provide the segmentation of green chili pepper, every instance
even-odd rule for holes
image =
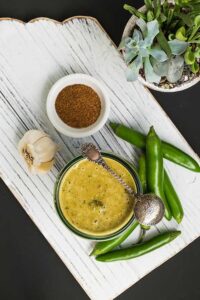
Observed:
[[[175,220],[180,224],[184,215],[183,209],[179,198],[174,188],[166,171],[165,169],[164,171],[164,190],[165,196],[173,216]],[[143,189],[143,193],[147,192],[146,172],[146,161],[145,156],[146,155],[142,154],[139,159],[139,167],[138,172]],[[145,229],[147,230],[151,227],[147,227],[147,228],[142,225],[142,226]]]
[[[146,171],[147,181],[148,191],[154,193],[159,197],[160,197],[163,202],[165,206],[165,216],[169,221],[172,217],[172,215],[168,204],[165,197],[164,192],[163,186],[164,182],[164,172],[163,161],[162,146],[161,142],[154,129],[152,125],[149,131],[146,141]]]
[[[179,198],[174,188],[166,171],[164,171],[164,192],[168,203],[172,213],[172,215],[177,222],[180,223],[181,223],[182,220],[184,215],[183,209]]]
[[[196,161],[190,156],[186,153],[174,146],[166,142],[162,142],[162,146],[163,154],[164,158],[165,158],[173,162],[190,170],[196,172],[200,172],[200,167]]]
[[[142,185],[143,191],[143,193],[145,193],[147,189],[146,174],[146,161],[145,156],[146,155],[142,154],[139,159],[138,163],[139,167],[138,170],[138,174]]]
[[[140,244],[137,244],[131,247],[117,250],[101,255],[97,256],[96,259],[97,261],[106,262],[111,262],[121,260],[126,260],[141,256],[145,254],[161,247],[175,239],[175,238],[181,234],[181,232],[179,231],[172,231],[170,232],[166,232],[160,235],[156,236],[149,240]]]
[[[162,149],[164,158],[165,158],[177,164],[195,172],[200,172],[200,167],[196,161],[190,156],[181,150],[170,144],[162,141]],[[146,136],[137,131],[131,128],[126,127],[126,126],[114,123],[110,123],[110,125],[114,132],[117,136],[134,145],[142,149],[145,149],[146,143]]]
[[[134,230],[139,224],[136,220],[123,234],[118,237],[114,239],[97,243],[94,248],[90,255],[94,255],[94,256],[102,254],[104,254],[110,251],[121,244],[124,240],[128,238],[128,237]]]
[[[145,149],[146,145],[146,139],[145,135],[131,128],[129,128],[121,124],[113,123],[111,121],[110,126],[114,132],[117,136],[141,149]]]

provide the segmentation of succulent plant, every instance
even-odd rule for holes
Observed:
[[[154,59],[152,62],[153,68],[155,73],[161,77],[165,76],[170,83],[174,83],[178,81],[181,77],[183,72],[184,64],[184,59],[182,55],[188,47],[188,43],[183,41],[180,41],[175,39],[173,40],[168,42],[169,45],[172,53],[172,55],[169,59],[164,62],[156,62]]]
[[[155,62],[155,61],[151,64],[153,64],[153,68],[155,73],[162,77],[165,76],[170,83],[174,83],[178,81],[181,77],[183,72],[184,64],[184,59],[182,56],[178,55],[169,59],[163,63]]]
[[[123,53],[125,61],[129,67],[127,73],[127,80],[132,81],[136,80],[138,76],[139,70],[144,67],[145,77],[147,81],[152,82],[159,83],[161,78],[155,73],[151,64],[150,57],[152,57],[159,62],[165,62],[168,58],[165,52],[160,48],[158,44],[153,44],[154,40],[156,36],[159,32],[159,25],[157,20],[151,21],[146,23],[143,19],[138,19],[136,22],[137,26],[142,30],[140,32],[137,28],[133,32],[132,37],[128,37],[123,39],[119,47],[120,50],[123,50]]]
[[[142,76],[145,76],[146,81],[158,84],[163,76],[170,82],[175,84],[181,77],[186,66],[191,73],[198,73],[200,69],[200,0],[176,0],[172,3],[167,0],[159,1],[161,0],[144,0],[147,12],[139,11],[135,8],[125,3],[124,8],[137,17],[136,25],[134,30],[132,36],[126,38],[121,42],[120,47],[123,53],[125,61],[128,65],[127,80],[136,80],[141,69]]]

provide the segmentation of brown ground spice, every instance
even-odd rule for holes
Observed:
[[[55,104],[56,112],[63,122],[72,127],[77,128],[82,128],[87,127],[94,123],[98,118],[100,114],[101,108],[101,102],[99,97],[93,89],[88,86],[81,84],[76,84],[69,86],[65,87],[58,95]]]

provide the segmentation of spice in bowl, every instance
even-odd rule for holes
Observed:
[[[61,90],[56,99],[55,106],[56,111],[61,120],[66,124],[71,127],[76,128],[83,128],[88,127],[96,122],[100,115],[101,109],[101,102],[99,97],[97,93],[90,87],[86,85],[82,84],[73,84],[75,85],[70,85]]]
[[[48,95],[46,106],[48,118],[54,127],[61,133],[69,137],[77,138],[81,138],[93,135],[101,129],[105,124],[108,118],[110,109],[110,101],[108,92],[104,84],[92,76],[85,74],[70,74],[58,80],[51,88]]]

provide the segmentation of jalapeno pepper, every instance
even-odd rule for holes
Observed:
[[[96,259],[97,261],[106,262],[110,262],[122,260],[126,260],[135,258],[139,256],[141,256],[161,247],[175,239],[175,238],[181,234],[181,232],[179,231],[173,231],[169,232],[166,232],[160,235],[156,236],[149,240],[139,244],[137,244],[131,247],[117,250],[101,255],[97,256]]]
[[[136,220],[127,230],[118,237],[114,239],[97,243],[94,248],[90,255],[94,255],[94,256],[106,253],[110,251],[121,244],[124,240],[125,241],[128,237],[134,230],[139,224]]]
[[[147,188],[146,171],[146,158],[144,152],[140,157],[138,163],[138,173],[141,183],[143,191],[143,193],[145,193],[147,192]],[[150,229],[152,227],[144,225],[140,225],[141,227],[142,232],[143,230],[141,237],[141,241],[143,240],[143,236],[145,236],[146,231]]]
[[[164,171],[164,192],[168,203],[173,216],[175,220],[179,223],[181,223],[182,220],[184,215],[183,209],[179,198],[174,188],[166,171]]]
[[[180,199],[179,198],[175,190],[167,173],[165,169],[164,172],[164,193],[168,204],[172,214],[173,218],[180,224],[183,218],[184,214]],[[138,172],[142,186],[143,186],[143,192],[149,192],[147,191],[146,172],[146,159],[144,154],[143,153],[139,159],[139,167]]]
[[[195,172],[200,172],[200,167],[198,163],[190,156],[181,150],[174,146],[166,142],[162,141],[162,149],[164,158],[165,158],[179,165]],[[141,133],[131,128],[126,127],[126,126],[114,123],[110,123],[110,125],[114,132],[117,136],[134,145],[140,148],[145,149],[146,143],[146,136]]]
[[[139,159],[138,164],[139,168],[138,166],[138,174],[142,185],[143,191],[144,194],[147,190],[146,174],[146,163],[145,154],[142,154]]]
[[[154,129],[152,125],[149,131],[146,141],[146,165],[147,183],[148,191],[154,193],[159,197],[160,197],[163,202],[165,206],[165,216],[169,221],[172,217],[172,215],[168,204],[165,197],[163,188],[164,180],[163,155],[162,157],[162,146],[161,142]]]

